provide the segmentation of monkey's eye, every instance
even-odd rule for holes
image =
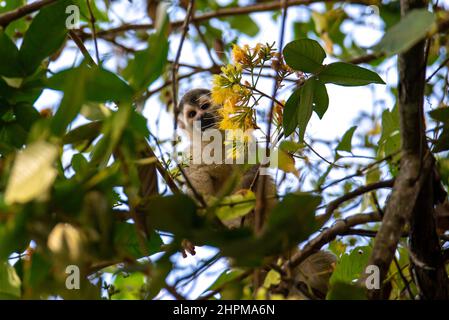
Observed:
[[[206,103],[202,105],[201,108],[203,110],[207,109],[211,106],[210,105],[209,103]]]
[[[188,114],[188,117],[191,118],[195,117],[196,113],[196,111],[192,111],[194,110],[190,111]]]

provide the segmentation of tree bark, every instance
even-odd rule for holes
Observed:
[[[436,231],[433,213],[434,209],[433,180],[434,159],[426,144],[423,111],[426,63],[425,40],[418,43],[398,57],[398,71],[399,75],[398,98],[402,144],[401,148],[402,154],[400,171],[396,180],[391,197],[388,202],[380,229],[375,239],[373,251],[368,264],[378,266],[380,271],[381,283],[385,280],[402,232],[408,223],[410,227],[410,237],[411,261],[421,298],[426,299],[448,299],[448,282],[441,254],[441,249]],[[428,4],[423,0],[401,0],[401,14],[404,15],[413,9],[424,8]],[[368,296],[373,299],[378,299],[383,297],[381,290],[368,290]]]

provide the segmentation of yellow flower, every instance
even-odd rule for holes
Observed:
[[[235,108],[236,104],[238,101],[235,99],[227,99],[223,105],[223,108],[221,109],[222,113],[229,114],[235,112]]]
[[[211,98],[213,102],[213,103],[221,105],[222,104],[226,101],[227,97],[227,94],[229,90],[230,89],[218,87],[213,87],[212,89]]]
[[[246,54],[244,50],[236,44],[234,44],[232,50],[232,57],[235,64],[244,64],[246,59]]]
[[[232,130],[237,129],[236,127],[236,123],[233,121],[231,117],[225,117],[220,121],[219,128],[221,130]]]
[[[223,105],[228,101],[232,102],[233,104],[238,103],[236,102],[240,100],[240,95],[237,91],[236,93],[232,88],[226,87],[222,87],[214,86],[212,89],[211,97],[213,102],[216,104]]]

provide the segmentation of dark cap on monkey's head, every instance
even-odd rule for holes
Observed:
[[[197,88],[199,89],[193,89],[184,94],[184,95],[180,101],[178,107],[179,112],[182,112],[183,109],[186,104],[190,104],[192,106],[199,106],[203,104],[205,100],[209,100],[211,94],[210,90],[202,88]]]

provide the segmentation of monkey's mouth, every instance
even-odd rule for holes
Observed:
[[[207,113],[203,115],[200,120],[201,124],[201,131],[204,131],[210,128],[214,127],[214,126],[216,122],[216,117],[215,117],[211,114],[207,114]]]

